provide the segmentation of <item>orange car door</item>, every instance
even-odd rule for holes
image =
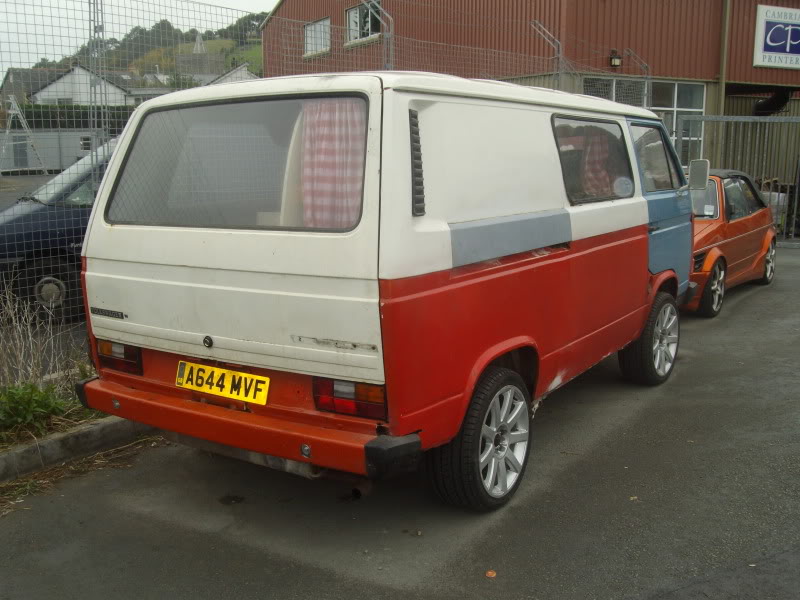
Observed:
[[[746,199],[738,179],[734,178],[725,178],[723,182],[726,226],[725,224],[725,233],[724,252],[728,261],[728,279],[734,279],[741,275],[747,266],[748,259],[752,252],[750,240],[750,222],[748,218],[750,214]]]
[[[770,224],[771,220],[770,214],[755,188],[747,178],[741,177],[739,182],[744,194],[750,214],[747,218],[750,233],[748,237],[749,257],[749,266],[752,267],[763,246],[764,237],[766,233],[766,228]]]

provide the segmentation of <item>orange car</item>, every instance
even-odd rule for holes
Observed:
[[[696,311],[706,317],[714,317],[721,311],[726,289],[747,281],[754,280],[766,286],[773,280],[775,272],[776,233],[770,208],[766,205],[749,176],[742,172],[730,170],[712,170],[705,196],[701,193],[693,198],[694,219],[692,282],[697,284],[698,294],[683,308]]]

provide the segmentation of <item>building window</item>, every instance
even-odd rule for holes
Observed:
[[[80,140],[80,147],[81,151],[91,151],[92,149],[92,138],[90,137],[81,137]]]
[[[73,100],[70,96],[65,98],[57,98],[56,103],[58,105],[71,105],[73,104]]]
[[[677,128],[678,118],[682,115],[704,115],[705,97],[705,84],[661,81],[656,81],[651,84],[651,97],[650,108],[661,117],[674,143],[677,138]],[[703,122],[684,122],[682,135],[683,139],[680,158],[682,166],[688,165],[690,160],[702,157],[703,129]]]
[[[588,95],[606,99],[629,105],[641,107],[645,106],[646,92],[646,85],[645,80],[641,79],[623,78],[616,79],[612,78],[592,77],[585,77],[583,83],[583,93]]]
[[[304,26],[304,41],[305,39],[304,50],[304,54],[313,54],[328,51],[330,50],[330,18],[325,18]]]
[[[379,4],[379,0],[372,0],[369,2],[370,6],[360,5],[346,10],[347,36],[347,41],[353,41],[371,36],[380,33]]]

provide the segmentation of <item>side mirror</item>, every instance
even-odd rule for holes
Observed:
[[[710,161],[706,159],[690,160],[689,173],[689,190],[706,190],[708,184],[708,180],[710,169]]]

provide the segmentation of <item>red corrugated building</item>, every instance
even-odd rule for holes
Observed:
[[[774,0],[770,5],[748,0],[370,0],[371,8],[359,0],[280,0],[262,27],[265,76],[300,73],[394,69],[434,71],[470,77],[500,79],[588,94],[653,108],[673,128],[680,113],[749,115],[755,113],[800,115],[800,100],[789,100],[800,87],[800,0]],[[687,137],[699,139],[700,133],[686,130]],[[724,110],[720,110],[720,99],[725,97]]]

